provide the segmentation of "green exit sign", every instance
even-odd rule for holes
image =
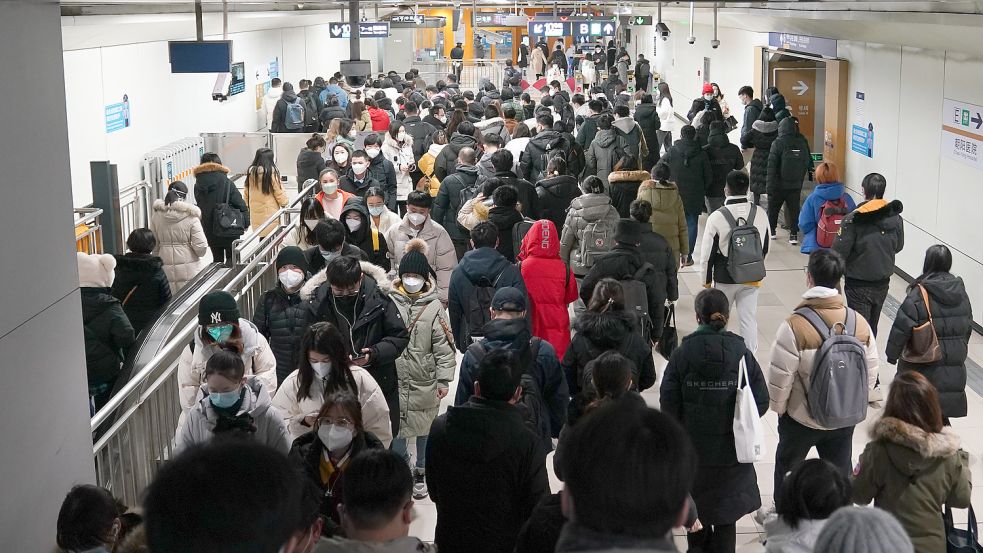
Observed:
[[[969,126],[970,122],[970,116],[971,118],[970,111],[968,110],[962,110],[962,125],[965,126]]]
[[[823,153],[811,153],[811,157],[813,162],[818,163],[823,161]]]

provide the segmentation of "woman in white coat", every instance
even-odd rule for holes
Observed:
[[[163,260],[163,268],[169,282],[172,295],[176,294],[184,285],[198,274],[200,266],[200,258],[206,253],[208,245],[201,223],[201,213],[199,208],[185,201],[188,194],[188,187],[182,181],[174,181],[169,187],[165,199],[154,201],[149,227],[158,241],[153,253]]]
[[[657,113],[661,122],[660,129],[656,131],[661,146],[667,151],[672,144],[672,137],[677,125],[673,105],[673,100],[668,83],[662,82],[658,84],[659,97],[657,107]]]
[[[392,429],[388,405],[379,385],[365,369],[350,363],[341,334],[333,324],[326,322],[312,324],[301,338],[297,369],[289,374],[274,397],[273,404],[285,420],[291,439],[294,440],[312,429],[326,397],[335,392],[348,391],[357,397],[361,406],[364,428],[375,436],[388,448],[392,441]]]
[[[205,295],[200,302],[198,318],[199,326],[195,334],[193,348],[186,348],[179,361],[178,374],[179,391],[182,411],[186,412],[198,403],[201,385],[205,383],[205,368],[210,357],[219,351],[230,348],[237,352],[243,361],[246,376],[257,376],[271,397],[277,391],[276,359],[266,339],[251,321],[241,318],[237,303],[230,293],[222,291],[214,291]]]
[[[382,154],[384,158],[392,163],[396,171],[397,191],[397,203],[404,211],[407,195],[413,190],[414,185],[411,173],[417,170],[412,146],[414,140],[405,130],[401,121],[395,120],[390,125],[384,139],[382,147]]]

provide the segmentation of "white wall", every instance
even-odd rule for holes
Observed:
[[[215,75],[171,74],[167,54],[167,41],[158,41],[80,49],[63,52],[74,206],[82,206],[91,203],[90,161],[107,159],[117,164],[121,186],[141,179],[140,160],[146,152],[175,140],[205,132],[246,132],[259,130],[265,126],[264,112],[255,110],[255,86],[266,81],[270,62],[279,59],[281,78],[296,85],[301,78],[327,77],[337,71],[341,60],[348,58],[348,41],[329,38],[327,24],[232,33],[234,60],[246,63],[246,91],[222,103],[211,100]],[[127,93],[131,108],[131,127],[108,134],[104,131],[104,106],[121,101]],[[361,41],[361,58],[374,60],[386,41],[366,39]],[[183,35],[172,39],[189,39]],[[373,60],[373,70],[379,68]],[[232,167],[237,172],[245,168]]]

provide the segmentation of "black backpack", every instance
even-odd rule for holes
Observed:
[[[429,139],[435,130],[430,124],[421,120],[404,123],[405,130],[413,139],[412,149],[416,163],[419,162],[420,158],[426,153],[429,147]]]
[[[655,270],[651,263],[644,263],[635,273],[623,276],[620,280],[623,290],[625,305],[625,311],[631,314],[637,320],[636,330],[642,338],[644,343],[649,343],[651,339],[652,328],[649,307],[647,286],[642,279],[647,272]]]
[[[492,282],[484,275],[473,285],[468,297],[468,307],[466,311],[467,334],[473,343],[483,337],[483,329],[490,320],[490,309],[493,297],[497,289],[497,285],[501,277],[501,273]]]
[[[537,181],[546,177],[546,172],[550,161],[555,158],[560,158],[569,166],[570,162],[569,155],[571,148],[564,136],[560,136],[547,144],[545,149],[541,157],[541,166],[538,174],[534,176]]]
[[[546,404],[538,384],[529,371],[529,367],[523,367],[523,373],[520,380],[521,396],[515,405],[521,416],[526,427],[539,438],[544,441],[551,436],[549,417]],[[470,345],[468,349],[476,360],[476,364],[480,364],[486,353],[484,346],[479,341]],[[536,363],[542,339],[538,337],[532,337],[529,343],[531,364]],[[552,441],[548,449],[552,450]]]
[[[811,155],[805,144],[793,144],[784,149],[781,158],[781,181],[802,181],[808,171]],[[797,140],[794,142],[802,142]]]
[[[527,217],[523,217],[523,219],[514,224],[512,228],[512,234],[513,253],[516,259],[521,251],[523,239],[529,231],[534,226],[537,221]]]
[[[212,216],[212,236],[219,238],[239,238],[245,231],[245,217],[241,211],[230,204],[229,201],[233,184],[228,180],[226,184],[227,187],[224,202],[216,205],[213,209]]]
[[[299,96],[304,105],[304,129],[317,129],[319,124],[318,117],[319,111],[317,107],[317,102],[312,94],[308,94],[304,96]]]

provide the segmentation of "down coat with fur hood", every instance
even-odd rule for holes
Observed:
[[[157,240],[157,245],[153,253],[162,259],[164,271],[169,283],[172,294],[176,294],[184,285],[198,274],[200,267],[200,259],[207,251],[208,243],[202,225],[200,208],[183,201],[176,201],[167,206],[162,200],[156,200],[153,205],[153,209],[149,225]]]
[[[209,246],[215,248],[230,247],[236,238],[230,237],[217,237],[212,234],[213,228],[212,214],[216,206],[224,202],[228,194],[228,203],[243,214],[244,224],[250,224],[250,215],[248,207],[241,194],[229,177],[230,169],[218,163],[209,162],[197,166],[193,170],[196,180],[194,187],[195,203],[201,211],[201,221]]]
[[[561,366],[564,370],[571,397],[582,391],[589,376],[585,371],[587,364],[606,351],[617,351],[633,362],[632,372],[633,390],[644,391],[655,384],[656,376],[651,347],[643,341],[638,333],[634,331],[635,320],[625,311],[598,313],[586,311],[574,323],[575,334],[562,360]]]
[[[653,180],[646,180],[640,185],[637,196],[637,200],[647,200],[652,206],[652,216],[650,220],[653,232],[665,238],[678,260],[681,255],[685,256],[689,254],[688,234],[683,204],[676,185],[670,182],[660,182]]]
[[[931,433],[896,418],[885,417],[875,423],[871,431],[872,442],[868,443],[854,471],[852,499],[855,503],[865,504],[873,500],[875,506],[884,509],[896,517],[911,539],[917,553],[935,553],[947,550],[945,530],[941,513],[944,505],[954,508],[966,508],[970,506],[972,485],[967,452],[961,450],[959,437],[948,427],[937,433]]]
[[[611,172],[608,178],[609,187],[608,192],[611,198],[612,205],[616,208],[621,218],[631,218],[630,211],[630,205],[637,198],[641,183],[651,178],[651,176],[647,171],[635,170],[627,170],[625,171],[617,171]]]

